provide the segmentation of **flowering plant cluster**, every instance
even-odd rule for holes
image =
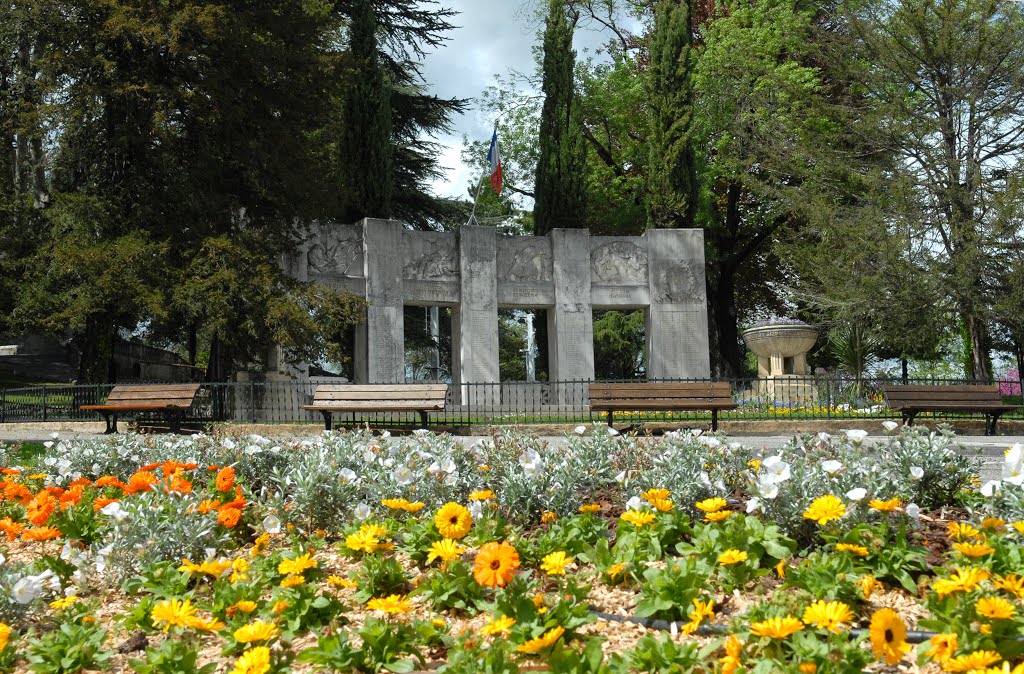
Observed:
[[[0,483],[0,671],[72,672],[103,667],[146,672],[412,671],[438,667],[444,672],[515,672],[540,665],[557,672],[861,672],[869,663],[923,665],[951,672],[1024,672],[1019,636],[1024,630],[1024,495],[1024,446],[1008,448],[999,479],[981,483],[949,433],[886,427],[887,439],[867,450],[864,431],[800,437],[777,450],[754,449],[721,437],[679,431],[660,438],[627,437],[599,427],[570,434],[565,449],[554,452],[533,438],[507,432],[467,448],[451,437],[420,433],[400,438],[345,432],[280,443],[267,438],[145,438],[131,435],[112,441],[53,440],[37,466],[3,465]],[[661,636],[637,634],[613,619],[626,613],[669,629]],[[966,516],[946,521],[941,512],[954,506]],[[909,643],[915,631],[929,632],[922,644]]]

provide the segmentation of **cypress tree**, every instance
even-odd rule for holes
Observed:
[[[648,208],[649,227],[662,228],[694,227],[698,193],[695,157],[691,137],[693,98],[691,71],[693,66],[691,13],[688,0],[661,0],[657,7],[650,55],[649,96],[651,115],[651,147]]]
[[[536,169],[534,218],[536,234],[542,235],[556,227],[574,228],[586,226],[584,219],[585,204],[586,150],[582,128],[581,103],[575,96],[574,79],[575,51],[571,48],[576,16],[571,22],[563,0],[550,0],[544,39],[543,82],[544,101],[539,132],[539,155]]]
[[[364,217],[391,218],[394,185],[391,104],[390,87],[380,62],[376,35],[378,24],[371,0],[356,0],[351,11],[350,38],[351,78],[345,92],[342,131],[339,146],[339,171],[345,196],[342,217],[343,221],[354,222]]]

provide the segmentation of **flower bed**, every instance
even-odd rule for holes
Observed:
[[[718,436],[674,432],[659,438],[624,437],[597,425],[590,436],[573,434],[564,450],[550,451],[537,439],[506,432],[466,449],[453,437],[421,433],[402,438],[338,432],[285,443],[257,436],[239,438],[126,436],[103,441],[53,440],[37,466],[12,466],[1,453],[0,524],[4,560],[0,567],[0,670],[150,672],[408,671],[434,669],[449,672],[834,672],[885,671],[1022,672],[1024,500],[1022,446],[1007,451],[1003,479],[979,485],[975,463],[956,451],[953,434],[916,428],[899,432],[887,421],[888,440],[867,452],[862,431],[796,438],[778,451],[757,450]]]

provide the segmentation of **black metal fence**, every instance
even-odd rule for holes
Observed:
[[[718,414],[721,421],[797,419],[896,419],[900,416],[886,406],[881,390],[883,385],[904,383],[933,385],[970,383],[963,380],[940,379],[866,379],[859,381],[841,377],[810,376],[779,379],[728,379],[739,408]],[[430,414],[430,426],[451,427],[496,424],[580,423],[604,421],[604,413],[590,411],[587,381],[451,384],[445,410]],[[320,413],[302,409],[311,402],[317,382],[273,381],[204,383],[190,413],[191,420],[203,422],[266,423],[321,423]],[[0,423],[52,421],[97,420],[96,412],[82,411],[79,406],[103,403],[113,384],[44,386],[0,390]],[[336,426],[368,423],[375,426],[395,426],[419,424],[419,417],[414,413],[335,414]],[[617,422],[703,422],[710,419],[710,412],[638,412],[615,412]],[[998,381],[1008,402],[1020,402],[1020,381]],[[922,421],[971,417],[967,414],[952,413],[922,417]],[[1003,418],[1024,418],[1019,410]]]

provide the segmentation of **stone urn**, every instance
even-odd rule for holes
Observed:
[[[805,402],[814,398],[814,382],[804,379],[809,373],[806,361],[806,354],[814,345],[820,333],[815,327],[799,321],[787,320],[760,324],[742,331],[741,336],[747,346],[758,358],[759,390],[782,402]]]

